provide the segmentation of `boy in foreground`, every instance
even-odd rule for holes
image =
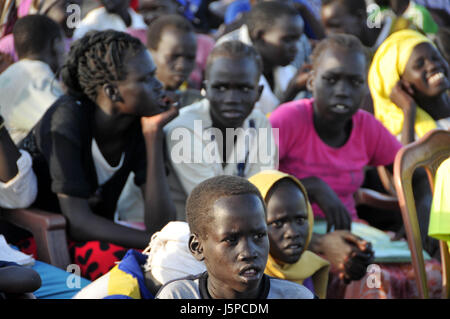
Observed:
[[[188,199],[186,209],[187,219],[191,232],[189,243],[189,249],[196,259],[205,263],[207,271],[198,275],[190,276],[172,281],[163,286],[155,298],[161,299],[309,299],[315,298],[313,294],[304,286],[284,280],[276,279],[264,274],[266,264],[269,252],[269,243],[265,218],[265,206],[258,189],[242,177],[222,175],[208,179],[196,186]]]

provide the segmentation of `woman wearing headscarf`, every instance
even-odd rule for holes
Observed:
[[[448,65],[430,40],[419,32],[411,30],[403,30],[394,33],[384,41],[375,54],[369,71],[368,82],[373,101],[375,117],[382,122],[387,129],[401,140],[403,144],[407,144],[422,136],[430,130],[438,127],[449,128],[448,118],[450,117],[450,101],[447,91],[450,87],[448,76],[449,72]]]
[[[266,217],[270,244],[270,251],[265,271],[270,276],[295,282],[304,285],[320,298],[325,298],[327,289],[328,277],[330,266],[329,262],[312,252],[307,250],[312,237],[314,219],[312,210],[304,187],[299,180],[292,176],[278,171],[270,170],[265,170],[248,179],[259,189],[267,207]]]

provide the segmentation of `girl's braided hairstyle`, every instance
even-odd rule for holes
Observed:
[[[95,102],[97,95],[97,88],[107,83],[123,80],[126,76],[124,61],[126,57],[134,56],[146,48],[138,39],[126,33],[110,30],[106,31],[93,31],[89,32],[83,37],[72,44],[67,60],[61,70],[61,74],[62,80],[68,90],[69,94],[78,98],[86,96]]]

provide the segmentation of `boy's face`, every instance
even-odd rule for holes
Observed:
[[[273,66],[286,66],[294,60],[298,51],[297,44],[303,32],[304,25],[302,19],[298,16],[284,16],[275,20],[273,26],[269,29],[264,31],[254,43],[258,51],[266,62]]]
[[[162,31],[161,40],[156,51],[151,52],[157,66],[157,77],[164,85],[166,90],[177,90],[181,84],[188,79],[195,66],[196,53],[197,47],[196,36],[194,32],[186,32],[177,30],[173,28],[166,28]]]
[[[273,258],[279,262],[291,264],[297,262],[300,258],[304,250],[309,230],[307,207],[304,195],[300,189],[292,182],[286,182],[282,181],[271,195],[267,205],[267,221],[270,246],[270,253]]]
[[[213,207],[213,221],[206,226],[204,236],[198,237],[200,254],[193,253],[199,259],[203,259],[209,274],[208,283],[208,289],[212,297],[219,298],[255,298],[259,293],[260,285],[269,253],[269,243],[267,235],[267,227],[265,221],[264,207],[259,197],[253,194],[246,194],[223,197],[216,201]]]
[[[337,47],[329,47],[324,50],[315,65],[309,82],[313,84],[309,87],[315,97],[314,106],[314,113],[319,119],[324,120],[329,123],[343,123],[348,121],[357,111],[365,94],[367,93],[366,84],[366,74],[367,70],[365,56],[363,53]]]
[[[334,1],[327,5],[322,6],[321,15],[322,23],[325,29],[326,34],[342,33],[351,34],[357,37],[362,41],[363,29],[363,23],[365,23],[359,16],[355,14],[351,14],[347,7],[339,1]]]
[[[210,112],[214,127],[225,128],[236,128],[241,127],[244,121],[252,111],[261,94],[262,88],[259,87],[259,74],[256,62],[248,58],[239,58],[217,57],[209,67],[206,73],[206,97],[210,103]]]

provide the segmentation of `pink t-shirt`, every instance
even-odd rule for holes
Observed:
[[[351,134],[344,146],[337,148],[331,147],[323,142],[316,132],[313,122],[313,99],[305,99],[287,103],[280,106],[271,114],[270,119],[273,128],[279,128],[279,169],[300,179],[315,176],[321,178],[334,190],[350,213],[353,220],[358,219],[353,195],[361,186],[364,180],[364,166],[388,165],[393,163],[396,153],[402,146],[392,134],[377,120],[370,113],[359,109],[352,119],[353,125]],[[314,215],[324,217],[323,213],[317,205],[313,204]]]

